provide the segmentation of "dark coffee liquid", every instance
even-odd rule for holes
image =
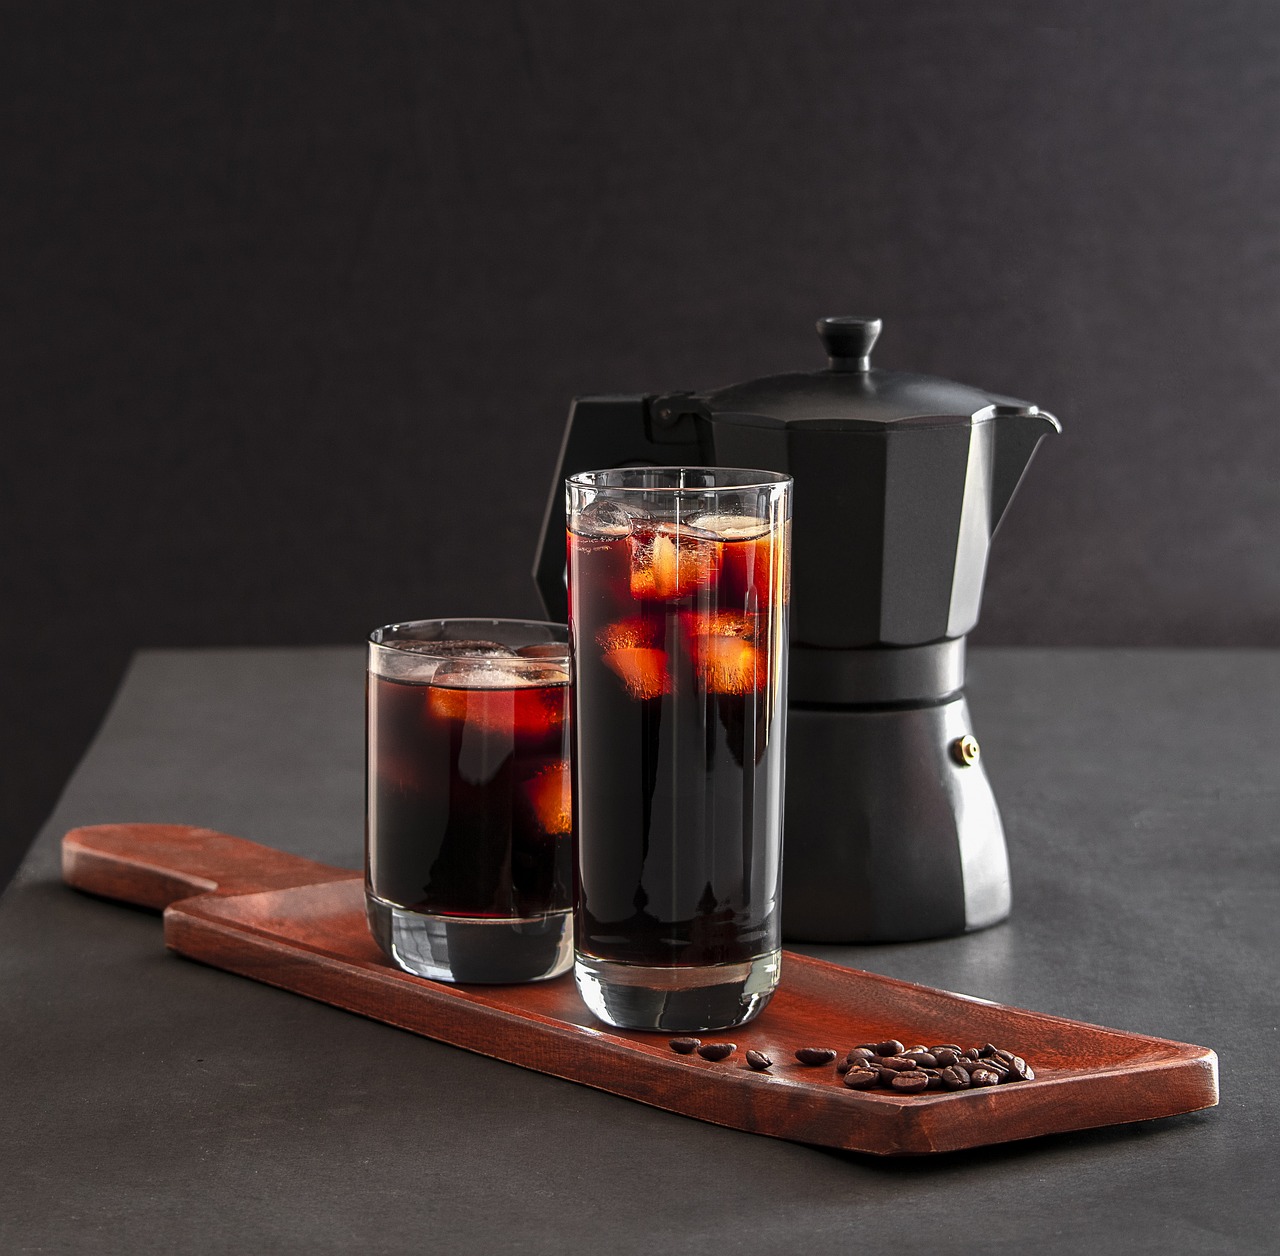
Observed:
[[[569,534],[571,636],[575,659],[575,830],[578,845],[576,943],[579,952],[602,960],[649,966],[709,965],[747,961],[779,947],[778,878],[782,796],[782,718],[778,699],[785,644],[781,639],[785,590],[777,533],[736,541],[662,526],[620,537]]]
[[[501,678],[491,677],[481,686],[452,683],[444,674],[428,684],[376,676],[368,677],[369,735],[367,875],[372,892],[384,901],[414,912],[482,918],[529,918],[572,906],[567,703],[567,682],[499,687]]]

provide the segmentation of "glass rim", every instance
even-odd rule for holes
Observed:
[[[394,639],[418,641],[425,645],[447,643],[451,638],[425,638],[403,635],[401,631],[449,625],[473,625],[479,628],[522,628],[545,629],[561,635],[562,640],[530,641],[526,645],[553,644],[568,644],[568,625],[554,621],[512,618],[475,617],[441,617],[437,618],[392,622],[374,629],[367,638],[367,644],[380,652],[403,654],[378,635],[394,633]],[[479,667],[495,667],[528,666],[538,660],[529,656],[486,655],[464,660]],[[429,650],[414,650],[416,656],[443,662],[460,662],[462,657],[455,653],[434,653]],[[452,640],[467,640],[465,637]]]
[[[727,467],[684,464],[678,465],[618,467],[584,471],[566,477],[566,487],[582,489],[603,489],[633,493],[654,493],[693,494],[698,493],[744,491],[792,485],[794,481],[790,474],[750,468]],[[641,475],[664,474],[680,476],[687,472],[704,472],[727,477],[724,481],[701,485],[669,484],[648,485],[609,483],[603,477],[632,474]]]

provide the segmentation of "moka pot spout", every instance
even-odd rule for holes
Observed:
[[[1033,405],[1018,404],[998,404],[991,406],[988,412],[994,423],[994,436],[991,494],[991,534],[994,535],[1013,496],[1041,440],[1049,434],[1061,434],[1061,425],[1054,415]]]

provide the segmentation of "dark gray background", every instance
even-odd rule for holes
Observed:
[[[137,646],[357,642],[374,624],[411,616],[536,610],[528,569],[568,401],[575,393],[700,387],[821,362],[811,323],[821,313],[875,313],[887,319],[878,364],[948,375],[1035,401],[1060,414],[1068,434],[1044,446],[996,545],[979,639],[986,643],[1280,645],[1280,438],[1280,8],[1266,0],[822,3],[621,2],[103,5],[43,2],[5,5],[4,305],[0,549],[2,871],[36,830]]]

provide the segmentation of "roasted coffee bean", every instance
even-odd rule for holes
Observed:
[[[961,1051],[961,1056],[966,1059],[975,1060],[979,1059],[980,1048],[975,1047],[971,1047]]]
[[[942,1087],[940,1070],[933,1068],[924,1068],[922,1070],[929,1079],[929,1084],[928,1088],[932,1090],[940,1089]]]
[[[836,1058],[837,1052],[831,1048],[806,1047],[796,1050],[795,1057],[799,1062],[807,1066],[813,1067],[825,1065],[832,1062]]]
[[[969,1072],[957,1066],[949,1066],[942,1069],[940,1073],[940,1079],[943,1087],[948,1090],[956,1090],[967,1088],[971,1085],[971,1078]]]
[[[866,1061],[874,1057],[876,1054],[872,1048],[861,1046],[850,1050],[846,1058],[851,1063],[858,1059]]]
[[[837,1061],[835,1068],[837,1074],[842,1075],[848,1072],[852,1065],[851,1060],[845,1059]]]
[[[989,1042],[983,1046],[978,1051],[980,1058],[990,1058],[995,1057],[999,1054],[999,1049]]]
[[[896,1073],[892,1080],[891,1085],[893,1089],[910,1093],[916,1093],[928,1089],[929,1080],[923,1071],[915,1069]]]
[[[745,1057],[748,1064],[753,1070],[762,1071],[769,1069],[773,1065],[773,1060],[765,1053],[754,1050],[748,1050]]]
[[[712,1061],[720,1061],[732,1055],[736,1049],[736,1044],[725,1042],[703,1044],[697,1048],[697,1053],[705,1059]]]
[[[924,1068],[935,1068],[939,1065],[935,1054],[923,1049],[912,1049],[904,1053],[904,1057],[915,1061],[918,1066]]]
[[[886,1040],[877,1044],[873,1044],[873,1048],[876,1054],[885,1057],[893,1057],[900,1056],[904,1049],[904,1044],[900,1041],[895,1039],[893,1040]]]
[[[958,1044],[950,1043],[944,1043],[929,1048],[935,1055],[940,1051],[949,1051],[954,1052],[957,1056],[962,1053],[962,1048]]]
[[[937,1066],[943,1068],[955,1065],[960,1057],[959,1052],[949,1047],[935,1047],[931,1052],[936,1062]]]
[[[692,1054],[701,1044],[701,1040],[695,1037],[680,1037],[670,1040],[669,1045],[672,1050],[680,1054]]]
[[[908,1071],[916,1068],[916,1062],[910,1058],[900,1055],[881,1057],[877,1062],[880,1067],[897,1071]]]
[[[1000,1075],[994,1071],[986,1068],[977,1068],[970,1073],[971,1085],[975,1087],[987,1087],[997,1085],[1000,1080]]]
[[[881,1081],[881,1070],[859,1066],[853,1066],[848,1069],[844,1076],[844,1085],[856,1089],[867,1089],[877,1086]]]

